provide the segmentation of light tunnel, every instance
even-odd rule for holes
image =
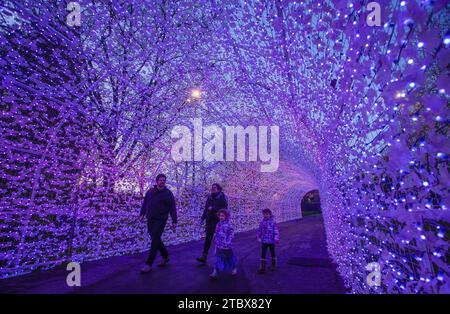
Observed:
[[[300,201],[308,191],[319,190],[328,251],[347,287],[354,293],[449,293],[449,285],[449,93],[449,4],[445,1],[379,1],[380,21],[368,7],[368,1],[143,1],[76,1],[81,9],[67,7],[66,1],[6,0],[0,6],[0,277],[9,278],[58,266],[69,261],[89,261],[146,251],[150,243],[143,224],[136,219],[145,193],[153,184],[157,173],[167,174],[167,184],[175,195],[179,216],[178,232],[167,231],[164,238],[169,245],[200,239],[198,222],[207,192],[215,181],[223,186],[237,231],[255,230],[263,208],[272,208],[278,223],[302,218]],[[374,261],[380,264],[384,280],[379,287],[368,286],[366,266]],[[262,172],[263,164],[273,166]]]

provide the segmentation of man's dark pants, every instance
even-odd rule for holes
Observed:
[[[151,245],[148,258],[145,264],[152,265],[156,257],[158,250],[163,258],[168,258],[168,252],[161,239],[166,224],[166,220],[154,220],[150,219],[148,222],[148,231],[151,238]]]

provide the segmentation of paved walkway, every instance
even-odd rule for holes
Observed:
[[[62,267],[46,271],[0,281],[0,292],[5,293],[182,293],[228,294],[233,293],[281,293],[285,294],[300,293],[346,293],[341,279],[337,273],[335,267],[329,260],[326,248],[324,229],[321,216],[310,216],[303,219],[280,224],[281,242],[278,246],[279,266],[277,270],[263,275],[256,274],[260,251],[259,243],[255,239],[255,231],[239,233],[235,236],[234,249],[238,259],[240,273],[235,277],[225,274],[217,281],[210,280],[208,275],[212,266],[199,266],[195,259],[201,251],[202,241],[196,241],[168,247],[171,257],[171,263],[163,268],[155,267],[151,273],[142,275],[139,270],[147,254],[130,255],[114,257],[97,261],[86,262],[81,265],[82,273],[81,279],[82,287],[71,288],[66,285],[67,271]],[[215,257],[209,256],[209,265],[213,263]]]

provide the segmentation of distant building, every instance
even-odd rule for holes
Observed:
[[[313,190],[306,193],[301,202],[301,208],[302,212],[309,211],[321,211],[320,199],[319,192],[318,190]]]

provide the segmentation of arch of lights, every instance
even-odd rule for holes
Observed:
[[[164,235],[171,244],[200,238],[198,222],[205,195],[212,181],[222,182],[230,199],[232,214],[239,231],[254,228],[261,207],[272,207],[279,221],[300,218],[300,200],[306,191],[316,188],[320,190],[329,251],[347,285],[356,293],[414,293],[449,292],[449,165],[448,161],[449,75],[449,8],[446,1],[380,1],[383,26],[368,27],[366,1],[182,1],[175,3],[167,1],[78,1],[82,7],[80,27],[68,27],[65,1],[6,0],[0,8],[0,264],[1,278],[55,266],[69,260],[89,260],[141,251],[149,247],[144,227],[136,218],[143,195],[157,172],[166,172],[177,199],[180,216],[180,231]],[[231,162],[221,163],[191,162],[173,163],[170,154],[171,140],[168,135],[173,125],[184,124],[198,116],[211,125],[280,125],[280,169],[274,173],[260,173],[254,163]],[[383,278],[381,287],[368,287],[366,264],[379,261]],[[192,89],[201,90],[201,97],[189,98]]]

